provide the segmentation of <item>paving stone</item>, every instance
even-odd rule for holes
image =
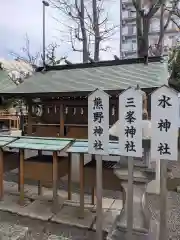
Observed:
[[[4,192],[8,194],[19,196],[18,185],[18,184],[14,182],[10,182],[4,181]],[[25,184],[24,187],[24,193],[25,197],[29,197],[35,192],[37,192],[37,187],[33,186],[32,186]]]
[[[107,232],[109,232],[112,228],[112,226],[116,218],[120,213],[120,211],[116,210],[107,210],[107,211],[103,213],[103,230]],[[93,229],[96,230],[96,221],[93,226]]]
[[[39,196],[36,188],[36,192],[32,187],[34,187],[29,185],[28,187],[29,191],[30,192],[31,192],[30,198],[33,199],[37,200],[36,199],[51,201],[53,200],[53,191],[52,189],[44,188],[43,186],[42,190],[42,194],[43,195]],[[59,189],[58,194],[59,201],[63,203],[67,198],[68,195],[66,191],[62,190],[60,190]]]
[[[79,208],[78,208],[74,206],[67,206],[65,204],[58,214],[52,217],[51,221],[59,223],[67,224],[73,226],[75,226],[83,228],[90,228],[95,218],[95,213],[92,213],[90,210],[86,209],[84,211],[84,218],[79,218]]]
[[[80,195],[76,193],[72,193],[72,198],[71,200],[67,200],[63,203],[66,205],[79,207],[80,205]],[[92,205],[91,202],[91,196],[87,195],[84,195],[84,205],[86,209],[93,209],[95,205]]]
[[[43,201],[39,200],[35,200],[35,201],[31,203],[31,204],[26,207],[26,212],[28,213],[27,217],[28,216],[32,218],[38,219],[46,221],[50,219],[53,215],[52,208],[52,202]]]
[[[60,239],[65,240],[70,240],[73,238],[69,237],[66,237],[62,235],[63,236],[51,235],[48,237],[48,240],[62,240]]]
[[[0,225],[0,239],[3,240],[25,240],[27,239],[28,231],[28,227],[24,227],[19,225],[14,224],[12,225],[7,222],[1,222]]]
[[[31,185],[25,184],[24,187],[24,194],[26,198],[29,198],[35,200],[46,200],[48,201],[53,199],[53,190],[51,189],[46,188],[42,188],[42,194],[40,197],[38,194],[38,186]],[[6,180],[4,184],[5,192],[6,193],[13,195],[19,196],[18,188],[18,184],[13,182],[8,182]],[[61,190],[58,191],[59,200],[62,204],[67,198],[67,191]]]
[[[5,181],[3,182],[4,186],[4,192],[10,194],[17,194],[15,195],[19,194],[18,191],[18,184],[17,184],[13,182],[9,182]]]
[[[113,204],[115,200],[116,199],[108,198],[103,198],[102,201],[102,207],[104,212],[108,211],[111,207]],[[96,211],[96,204],[93,209],[93,211]]]
[[[0,210],[5,211],[7,211],[12,213],[16,213],[22,215],[22,216],[26,216],[27,214],[26,210],[28,206],[31,202],[27,199],[25,197],[24,204],[25,205],[21,206],[19,204],[19,196],[9,195],[11,194],[5,194],[3,200],[0,201]]]
[[[72,193],[72,201],[75,202],[79,202],[80,200],[80,194],[74,193]],[[85,203],[90,204],[91,204],[91,196],[90,195],[86,195],[85,193],[84,198]]]
[[[123,201],[121,200],[114,200],[114,201],[110,207],[110,209],[117,210],[121,210],[123,207]]]

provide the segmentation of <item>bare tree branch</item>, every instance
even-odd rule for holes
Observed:
[[[90,1],[86,0],[50,0],[51,5],[57,9],[62,13],[63,13],[66,18],[70,20],[69,22],[69,26],[66,26],[69,33],[72,47],[73,51],[83,52],[83,60],[84,62],[88,61],[89,52],[93,52],[95,62],[99,60],[99,55],[102,48],[100,46],[102,42],[110,38],[116,33],[117,26],[108,27],[108,23],[109,19],[107,14],[105,14],[104,5],[104,0],[94,0]],[[82,50],[75,47],[77,41],[82,45]]]
[[[42,55],[40,51],[35,53],[35,54],[32,53],[30,47],[30,41],[28,36],[26,33],[25,38],[25,44],[22,48],[23,55],[20,54],[13,51],[10,52],[11,55],[17,60],[21,60],[29,64],[35,68],[39,65],[39,61],[42,60]],[[56,51],[60,46],[56,43],[52,43],[48,45],[46,49],[46,64],[48,65],[52,65],[52,66],[62,63],[60,62],[66,59],[66,57],[60,57],[58,60],[57,57]]]
[[[170,22],[172,21],[172,17],[175,16],[180,18],[180,11],[178,8],[178,4],[180,0],[173,0],[170,7],[166,5],[169,4],[169,1],[161,0],[154,0],[150,1],[149,5],[143,7],[141,1],[142,0],[132,0],[132,1],[137,13],[137,17],[136,21],[137,25],[137,39],[138,55],[141,56],[148,55],[148,51],[149,52],[154,55],[161,55],[162,53],[163,47],[163,43],[164,35],[168,27]],[[149,48],[149,31],[150,23],[152,18],[159,10],[160,12],[160,32],[159,37],[157,43],[152,47],[151,45]],[[169,13],[167,18],[165,17],[167,14],[167,10]]]
[[[30,42],[27,32],[25,35],[25,44],[22,48],[21,50],[23,53],[23,55],[20,55],[20,54],[13,51],[10,51],[10,53],[15,59],[24,61],[24,62],[28,63],[33,66],[35,67],[37,64],[37,62],[40,56],[40,52],[36,52],[35,54],[32,53],[30,47]]]

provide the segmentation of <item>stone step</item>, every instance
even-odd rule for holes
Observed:
[[[28,227],[20,226],[22,225],[11,224],[7,222],[0,222],[0,239],[3,240],[25,240],[29,238],[27,238],[29,230]]]

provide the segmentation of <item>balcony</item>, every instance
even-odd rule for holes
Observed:
[[[122,4],[125,4],[127,6],[132,6],[133,5],[132,0],[122,0]]]
[[[122,51],[122,58],[126,59],[127,58],[136,58],[137,56],[137,52],[134,50],[130,50],[128,51]]]
[[[175,34],[179,33],[179,29],[174,28],[170,28],[166,30],[165,33],[166,34]],[[160,34],[160,30],[158,29],[159,30],[154,30],[150,29],[149,34],[150,35],[154,36],[155,35],[159,35]]]
[[[125,21],[126,25],[128,23],[134,23],[136,20],[136,16],[122,16],[122,20]]]
[[[127,23],[134,22],[136,19],[136,12],[133,10],[129,9],[125,11],[122,11],[122,19]]]

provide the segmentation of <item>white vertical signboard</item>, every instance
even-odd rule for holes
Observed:
[[[151,150],[151,157],[155,159],[177,160],[178,154],[178,141],[179,109],[178,96],[176,91],[166,86],[162,86],[156,90],[151,94],[151,120],[152,124]]]
[[[89,95],[88,100],[88,152],[91,154],[104,155],[108,155],[109,135],[109,95],[105,93],[105,92],[98,89],[97,89]]]
[[[142,90],[131,88],[126,89],[123,93],[119,95],[119,124],[120,122],[119,129],[119,143],[120,155],[134,157],[142,157],[142,108],[143,94]]]

